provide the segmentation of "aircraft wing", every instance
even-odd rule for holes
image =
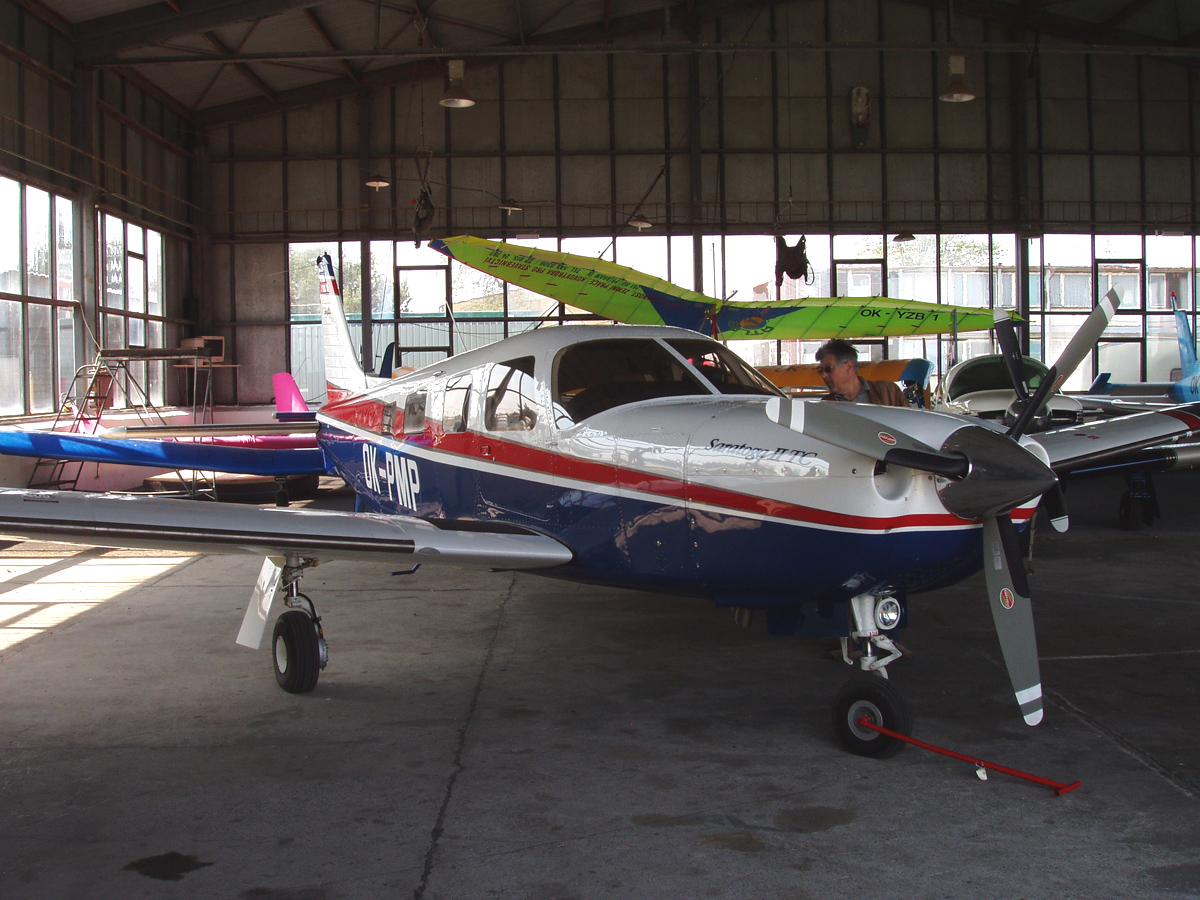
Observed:
[[[283,449],[264,449],[216,444],[132,439],[118,439],[71,433],[0,428],[0,454],[40,458],[145,466],[161,469],[190,469],[270,476],[283,475],[326,474],[324,454],[318,447]]]
[[[1051,468],[1059,475],[1102,459],[1117,460],[1123,454],[1172,441],[1200,429],[1200,402],[1163,410],[1138,413],[1132,415],[1104,420],[1085,425],[1032,434],[1029,438],[1041,444],[1047,451]]]
[[[538,569],[570,562],[573,552],[553,538],[515,526],[482,522],[431,522],[420,518],[334,511],[264,507],[100,494],[0,489],[0,534],[28,539],[106,547],[190,550],[206,553],[315,558],[387,560],[399,564],[442,564],[479,566],[498,569]]]
[[[636,270],[604,260],[501,243],[470,236],[460,236],[431,241],[429,246],[456,260],[508,282],[562,302],[623,323],[682,327],[721,339],[819,339],[917,335],[985,330],[993,327],[993,316],[988,310],[881,297],[808,298],[801,300],[764,303],[721,301]]]

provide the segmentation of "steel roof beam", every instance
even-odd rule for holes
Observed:
[[[110,57],[119,51],[135,47],[150,46],[165,40],[200,33],[232,24],[256,20],[286,12],[316,5],[319,0],[177,0],[178,12],[171,3],[163,2],[77,23],[70,29],[76,45],[76,56],[83,64],[101,57]]]

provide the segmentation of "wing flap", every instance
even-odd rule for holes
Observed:
[[[459,565],[501,569],[535,569],[561,565],[573,559],[572,552],[557,540],[535,532],[464,531],[440,528],[418,518],[337,511],[276,508],[88,493],[0,490],[0,533],[22,538],[98,546],[190,550],[207,553],[295,556],[323,559],[395,560],[409,563]]]
[[[1081,426],[1066,428],[1030,435],[1031,439],[1041,444],[1047,450],[1051,467],[1060,474],[1097,460],[1115,457],[1122,453],[1156,445],[1200,430],[1200,404],[1189,404],[1164,410],[1146,412],[1101,421]]]

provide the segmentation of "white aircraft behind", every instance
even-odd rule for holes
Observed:
[[[298,580],[315,559],[342,558],[526,570],[565,579],[691,595],[728,607],[763,613],[772,634],[839,636],[845,661],[861,670],[834,700],[837,737],[852,752],[886,756],[902,744],[867,725],[909,732],[908,706],[887,678],[887,667],[901,656],[889,635],[906,624],[909,595],[959,581],[984,567],[986,591],[1018,705],[1029,725],[1042,719],[1042,693],[1030,596],[1013,520],[1028,521],[1040,496],[1057,493],[1056,469],[1200,430],[1200,407],[1148,413],[1030,437],[1023,433],[1053,384],[1047,379],[1008,432],[993,423],[937,412],[788,399],[721,344],[691,331],[666,327],[572,326],[538,329],[380,383],[368,384],[355,360],[327,257],[321,268],[331,400],[317,415],[325,469],[344,478],[357,494],[359,512],[324,512],[22,490],[0,492],[0,533],[105,546],[186,547],[206,552],[259,554],[267,557],[238,641],[256,647],[281,584],[287,609],[275,624],[272,655],[279,684],[290,692],[312,691],[328,658],[321,620]],[[0,441],[0,452],[22,452],[16,441]]]

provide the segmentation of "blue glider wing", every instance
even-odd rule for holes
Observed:
[[[203,443],[104,438],[70,433],[0,429],[0,454],[29,457],[142,466],[164,469],[186,469],[269,476],[327,474],[323,450],[317,448],[277,449],[251,448]]]

